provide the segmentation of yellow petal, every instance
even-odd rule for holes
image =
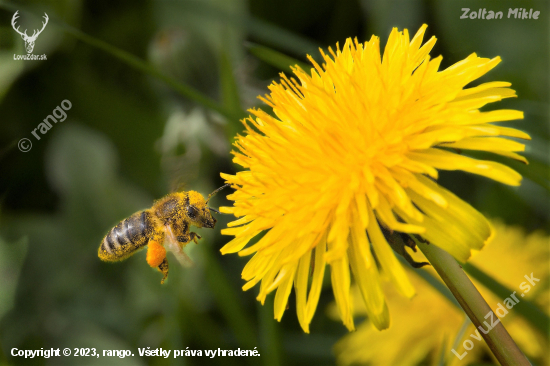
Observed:
[[[523,112],[515,110],[508,110],[504,109],[502,110],[498,110],[479,113],[481,112],[476,111],[476,113],[472,113],[472,118],[471,120],[472,124],[477,124],[495,122],[500,122],[521,119],[525,118]]]
[[[417,151],[408,153],[409,158],[431,165],[439,169],[448,170],[461,170],[483,176],[509,185],[518,186],[522,179],[521,175],[512,169],[504,165],[490,161],[478,160],[437,149],[428,149],[430,150]]]
[[[486,244],[491,240],[494,234],[491,226],[488,220],[478,211],[466,202],[449,191],[438,185],[434,182],[427,178],[422,176],[417,176],[417,178],[420,182],[441,195],[448,203],[447,211],[459,222],[464,222],[471,232],[478,236]],[[477,249],[481,248],[479,245],[472,246]]]
[[[324,276],[326,264],[325,260],[326,242],[326,236],[321,239],[321,240],[315,249],[314,263],[314,267],[310,290],[308,296],[306,314],[306,323],[309,324],[312,319],[318,304]]]
[[[511,83],[507,82],[487,82],[489,83],[484,83],[478,86],[462,90],[462,91],[458,93],[457,98],[473,95],[474,95],[480,92],[495,88],[505,88],[511,86]]]
[[[224,255],[230,253],[234,253],[239,251],[247,245],[250,240],[255,236],[253,235],[249,235],[251,236],[238,237],[232,240],[225,245],[220,250],[220,252]]]
[[[309,323],[307,320],[307,302],[308,284],[309,274],[311,262],[311,252],[308,253],[300,258],[298,266],[294,283],[296,294],[296,308],[298,320],[301,326],[305,333],[309,333]]]
[[[421,234],[425,232],[425,228],[421,225],[412,225],[400,222],[396,219],[389,204],[385,198],[381,197],[379,205],[376,209],[377,214],[383,223],[390,229],[406,233]],[[416,222],[420,223],[424,216],[415,216]],[[369,227],[371,227],[371,218],[369,215]],[[374,224],[378,227],[378,222]]]
[[[361,227],[360,218],[356,218],[352,229],[351,242],[348,248],[349,259],[351,268],[353,272],[355,280],[361,291],[369,318],[377,328],[381,330],[389,327],[389,315],[380,283],[378,269],[374,262],[370,249],[370,245],[367,239],[366,232]]]
[[[516,94],[514,90],[507,88],[486,88],[488,89],[474,91],[470,91],[470,93],[461,93],[455,98],[454,102],[478,100],[482,100],[485,98],[490,97],[488,98],[497,97],[496,100],[504,99],[502,98],[516,97]]]
[[[350,277],[349,264],[347,254],[344,254],[341,259],[332,261],[330,264],[331,268],[331,279],[333,291],[337,306],[342,320],[345,326],[351,331],[355,329],[352,313],[352,304],[350,300]]]
[[[298,266],[297,263],[290,263],[285,265],[281,271],[282,274],[284,271],[288,271],[281,280],[276,293],[274,303],[274,318],[280,321],[286,308],[287,303],[290,292],[294,281],[294,277]],[[276,281],[273,282],[276,283]]]
[[[385,239],[377,222],[372,212],[369,212],[369,226],[367,231],[377,257],[384,272],[386,272],[394,284],[401,294],[409,298],[413,296],[415,292],[401,265],[395,256],[391,248]]]
[[[494,137],[488,137],[478,138],[474,137],[472,138],[466,138],[459,141],[447,143],[443,143],[438,146],[453,148],[470,150],[489,151],[500,150],[507,151],[525,151],[525,145],[521,143],[511,140],[502,138]]]

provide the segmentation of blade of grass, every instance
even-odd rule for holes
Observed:
[[[227,52],[222,52],[220,60],[220,67],[221,99],[222,99],[224,108],[236,115],[240,115],[240,119],[230,119],[225,129],[225,131],[228,141],[233,141],[236,135],[241,132],[243,127],[239,120],[248,117],[242,110],[238,85],[234,73],[234,69],[230,58]]]
[[[312,53],[318,50],[319,46],[316,42],[299,35],[273,24],[257,18],[226,11],[206,2],[192,1],[184,1],[164,0],[164,2],[172,4],[187,12],[192,12],[205,17],[209,17],[221,22],[225,22],[235,27],[243,28],[249,31],[256,39],[289,52],[296,55],[303,55],[307,53]]]
[[[264,366],[274,366],[283,364],[281,356],[282,343],[279,328],[273,318],[273,301],[266,301],[264,305],[262,305],[257,301],[257,305],[260,321],[260,331],[261,353]]]
[[[266,63],[274,67],[286,72],[290,70],[290,66],[294,66],[297,65],[305,71],[307,72],[312,66],[279,52],[267,47],[251,43],[247,45],[250,53]]]
[[[532,156],[526,156],[529,161],[528,166],[520,162],[514,161],[508,162],[507,164],[523,176],[528,178],[542,187],[548,191],[550,191],[550,170],[549,166],[545,163]]]
[[[226,52],[222,52],[220,60],[221,91],[223,104],[225,108],[233,113],[238,114],[242,111],[237,82],[234,75],[231,61]]]
[[[204,253],[207,271],[206,276],[210,288],[217,301],[220,310],[230,326],[233,330],[236,338],[244,349],[252,350],[257,346],[255,330],[252,323],[243,309],[240,305],[237,297],[233,289],[221,267],[217,257],[213,256],[210,251],[205,250]]]
[[[444,366],[446,364],[451,364],[451,362],[447,362],[450,355],[452,349],[458,349],[460,342],[463,338],[468,328],[472,323],[468,317],[465,317],[463,323],[461,327],[457,333],[453,342],[450,349],[442,346],[442,350],[446,350],[441,354],[440,362],[440,366]]]

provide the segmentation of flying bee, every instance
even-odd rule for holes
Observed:
[[[166,256],[166,250],[171,250],[182,264],[191,263],[191,261],[182,249],[192,240],[197,244],[201,236],[189,230],[191,225],[200,228],[214,228],[216,221],[209,211],[220,213],[215,209],[207,206],[208,202],[213,195],[230,184],[226,184],[213,192],[205,200],[201,194],[195,191],[171,193],[155,202],[153,206],[149,209],[137,212],[120,222],[108,232],[99,246],[98,255],[101,260],[111,262],[124,260],[146,245],[148,246],[146,258],[147,263],[153,268],[158,268],[163,274],[162,285],[168,276],[168,264]]]

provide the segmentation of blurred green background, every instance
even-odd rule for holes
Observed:
[[[487,109],[511,108],[525,111],[525,120],[505,123],[532,134],[525,153],[530,165],[498,158],[524,175],[522,186],[514,189],[478,176],[452,172],[442,172],[440,183],[490,217],[521,226],[528,231],[549,229],[549,30],[547,1],[305,0],[194,0],[132,1],[76,0],[0,2],[0,364],[96,364],[141,365],[256,364],[266,365],[335,364],[332,346],[347,330],[326,316],[326,307],[333,300],[331,287],[326,285],[309,335],[303,334],[295,317],[293,294],[281,324],[273,320],[271,297],[262,308],[255,300],[256,288],[243,293],[240,273],[247,259],[236,256],[222,257],[218,251],[228,239],[218,233],[232,217],[218,215],[216,230],[200,229],[201,242],[186,249],[196,265],[183,269],[172,257],[168,282],[160,287],[161,274],[147,267],[144,251],[118,264],[101,263],[96,251],[105,233],[121,220],[175,189],[196,190],[206,195],[224,183],[218,174],[235,172],[230,153],[233,135],[241,131],[242,110],[261,105],[255,96],[267,93],[267,85],[295,59],[305,63],[307,53],[318,59],[318,48],[343,44],[347,36],[366,41],[375,33],[385,42],[392,27],[407,28],[413,35],[423,22],[429,25],[426,39],[433,35],[439,39],[431,56],[443,55],[442,69],[475,52],[484,57],[502,56],[503,62],[480,81],[510,81],[520,98],[495,103]],[[100,359],[66,357],[28,360],[10,357],[10,349],[75,348],[130,349],[136,357]],[[137,357],[138,346],[174,350],[258,348],[261,358]],[[26,54],[21,37],[12,30],[10,22],[15,10],[19,10],[21,28],[40,28],[44,11],[50,16],[49,24],[37,39],[34,54],[47,54],[47,61],[14,61],[13,54]],[[506,17],[508,8],[527,7],[542,12],[538,20],[460,20],[463,7],[503,11]],[[65,121],[57,124],[37,141],[30,132],[66,98],[73,104]],[[32,140],[32,151],[19,152],[16,144],[23,137]],[[225,191],[212,200],[212,206],[228,205]]]

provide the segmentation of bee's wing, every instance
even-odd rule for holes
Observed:
[[[172,193],[177,192],[181,192],[185,190],[187,184],[183,174],[179,172],[174,172],[175,177],[170,180],[170,192]]]
[[[188,255],[184,251],[181,245],[179,244],[174,236],[170,227],[166,227],[166,239],[164,244],[165,250],[172,252],[180,264],[185,267],[190,267],[194,265],[194,263]]]
[[[195,264],[194,263],[191,259],[183,250],[178,243],[175,243],[171,241],[165,243],[165,248],[169,251],[173,253],[180,264],[185,267],[191,267]]]

